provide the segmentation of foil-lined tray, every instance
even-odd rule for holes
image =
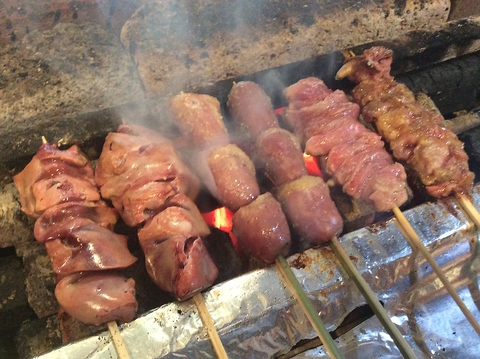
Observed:
[[[419,358],[477,358],[480,351],[480,339],[424,258],[411,247],[395,223],[395,218],[345,235],[339,240],[377,296],[394,322]],[[302,339],[314,339],[316,335],[307,318],[287,287],[278,271],[273,267],[250,272],[229,281],[221,283],[204,293],[204,300],[221,338],[229,358],[272,358],[287,352]],[[464,214],[453,197],[431,203],[426,203],[403,213],[444,271],[475,318],[480,321],[480,295],[479,286],[480,260],[477,231]],[[216,358],[193,300],[166,304],[120,327],[121,334],[131,358]],[[366,302],[352,280],[348,276],[328,246],[317,249],[310,249],[287,259],[291,267],[330,332],[338,327],[349,313]],[[335,340],[345,358],[402,358],[400,352],[375,315]],[[42,359],[65,358],[78,358],[107,359],[118,357],[108,332],[65,346],[41,356]],[[321,346],[296,355],[295,359],[329,358]],[[473,205],[480,209],[480,184],[476,184],[472,196]]]

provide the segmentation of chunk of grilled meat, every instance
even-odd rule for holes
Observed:
[[[39,217],[35,223],[34,234],[38,241],[44,243],[56,274],[58,282],[54,293],[61,308],[72,317],[87,324],[98,325],[114,320],[125,322],[131,321],[135,316],[138,305],[135,298],[135,280],[126,278],[117,271],[133,264],[136,260],[128,250],[126,237],[113,233],[111,229],[117,220],[117,213],[101,201],[99,192],[95,185],[93,169],[85,156],[76,145],[66,150],[59,150],[56,145],[43,144],[26,168],[14,177],[14,182],[19,193],[23,211],[30,216]]]
[[[406,86],[395,81],[390,72],[393,54],[391,50],[378,46],[365,50],[362,55],[351,58],[337,73],[337,79],[347,77],[357,84],[352,93],[354,99],[362,108],[362,113],[365,119],[374,122],[379,133],[389,144],[396,159],[406,164],[413,170],[424,185],[428,193],[435,197],[444,197],[454,192],[469,192],[473,184],[474,175],[469,169],[467,155],[463,149],[463,144],[454,133],[444,126],[442,116],[425,108],[416,102],[414,95]]]
[[[373,204],[377,211],[390,211],[393,207],[402,205],[408,199],[405,170],[402,165],[394,162],[385,149],[380,137],[368,129],[357,120],[360,110],[359,106],[348,99],[344,92],[339,90],[333,91],[327,88],[322,80],[315,78],[308,78],[299,81],[285,89],[284,93],[289,103],[284,115],[294,127],[296,132],[302,139],[305,144],[307,154],[327,157],[327,169],[337,183],[342,185],[344,192],[351,196]]]
[[[193,156],[193,163],[203,182],[210,191],[222,204],[235,213],[232,231],[246,250],[259,259],[270,264],[277,256],[288,254],[291,239],[287,221],[279,203],[270,194],[260,196],[260,190],[257,182],[254,164],[244,151],[234,144],[229,143],[229,139],[220,110],[220,105],[217,99],[207,95],[188,93],[181,93],[170,100],[170,111],[181,133],[192,146]]]
[[[205,247],[201,237],[209,234],[209,230],[193,201],[199,192],[199,182],[197,178],[180,159],[175,150],[172,142],[155,132],[139,126],[120,125],[117,132],[110,133],[107,137],[96,170],[96,179],[103,197],[110,199],[119,212],[126,224],[139,228],[138,234],[140,243],[144,252],[147,270],[154,282],[162,289],[173,294],[178,300],[185,300],[213,284],[218,274],[218,270]]]
[[[321,178],[308,176],[300,144],[294,135],[288,131],[280,128],[269,97],[257,83],[243,81],[233,85],[228,98],[228,106],[233,119],[240,125],[247,138],[254,141],[255,163],[275,185],[275,196],[279,201],[290,225],[302,242],[301,248],[324,243],[328,241],[334,236],[340,234],[343,228],[342,219],[332,200],[327,186]]]

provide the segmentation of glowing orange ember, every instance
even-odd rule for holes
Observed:
[[[224,207],[220,207],[210,212],[204,213],[202,215],[207,224],[213,227],[228,233],[231,232],[232,226],[232,222],[233,212]]]
[[[318,164],[317,158],[310,155],[308,155],[304,153],[303,155],[305,164],[309,175],[322,177],[322,174]],[[276,115],[282,115],[283,111],[284,111],[285,107],[281,107],[274,110],[274,111]]]
[[[307,169],[308,173],[313,176],[317,176],[322,177],[322,174],[319,167],[318,162],[316,157],[309,155],[308,155],[304,153],[303,155],[305,164]]]
[[[224,207],[220,207],[210,212],[202,213],[203,218],[208,225],[225,232],[229,234],[232,244],[236,251],[239,255],[243,255],[243,252],[239,243],[236,237],[232,232],[232,218],[234,213]]]

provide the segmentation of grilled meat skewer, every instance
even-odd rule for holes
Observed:
[[[303,158],[303,153],[297,140],[290,132],[280,128],[269,97],[258,85],[252,82],[240,82],[233,85],[229,95],[227,104],[233,119],[237,122],[245,135],[254,142],[253,157],[257,167],[263,170],[275,185],[276,196],[293,229],[306,244],[317,245],[329,241],[332,237],[341,233],[343,226],[341,217],[330,196],[328,188],[321,178],[309,176]]]
[[[210,234],[209,230],[193,200],[197,196],[199,189],[198,179],[190,171],[180,159],[175,151],[172,143],[158,133],[139,126],[127,125],[120,125],[117,131],[107,135],[94,175],[103,197],[110,200],[128,225],[138,228],[139,242],[144,252],[147,271],[155,283],[162,289],[173,294],[178,300],[185,300],[213,284],[218,275],[218,271],[200,237]]]
[[[72,317],[86,324],[97,325],[113,321],[128,322],[134,318],[138,306],[135,297],[135,283],[133,279],[128,279],[116,272],[133,264],[136,260],[128,250],[126,237],[113,233],[112,229],[117,219],[117,213],[100,200],[100,196],[93,179],[93,170],[87,159],[77,146],[73,146],[66,150],[59,150],[57,146],[44,143],[24,170],[14,177],[14,183],[19,192],[23,211],[30,216],[38,217],[35,224],[34,233],[36,239],[45,245],[58,280],[55,295],[62,309]]]
[[[473,185],[474,174],[468,169],[468,158],[461,143],[453,132],[444,127],[442,114],[431,111],[416,102],[414,95],[406,86],[396,82],[390,74],[390,68],[392,60],[392,51],[382,47],[374,47],[365,51],[362,56],[352,57],[337,73],[337,78],[347,77],[358,84],[353,91],[354,100],[362,106],[362,114],[366,120],[374,122],[378,131],[389,144],[395,157],[409,166],[421,181],[430,195],[438,198],[447,196],[452,193],[456,194],[464,207],[467,201],[464,194],[469,192]],[[410,239],[426,258],[445,287],[477,333],[480,336],[480,326],[434,259],[425,247],[416,233],[398,208],[394,208],[395,215]]]
[[[393,54],[391,50],[381,47],[372,47],[359,56],[351,58],[337,73],[337,79],[347,77],[358,85],[352,91],[353,99],[362,107],[362,114],[365,120],[374,122],[379,133],[389,144],[395,158],[412,168],[423,184],[430,195],[438,198],[447,196],[453,192],[462,193],[467,193],[472,189],[474,174],[468,169],[468,158],[463,148],[463,144],[454,133],[444,126],[444,120],[441,115],[429,110],[417,103],[413,94],[406,86],[395,81],[390,72]]]
[[[326,158],[326,171],[333,176],[334,180],[342,186],[345,193],[355,198],[359,198],[373,205],[378,212],[388,211],[396,206],[400,206],[408,199],[405,170],[402,165],[394,162],[386,150],[380,136],[369,130],[358,121],[360,110],[359,106],[348,99],[344,92],[339,90],[333,91],[327,88],[321,79],[311,77],[304,79],[288,87],[284,91],[285,96],[289,103],[283,115],[305,146],[305,153]]]
[[[212,194],[222,204],[235,213],[232,220],[233,224],[232,230],[246,251],[251,253],[255,257],[267,263],[273,263],[278,256],[288,254],[290,247],[290,233],[286,219],[280,205],[270,193],[261,194],[255,175],[255,168],[253,163],[247,155],[237,146],[229,142],[228,134],[220,110],[220,105],[217,99],[207,95],[188,93],[182,93],[172,98],[170,105],[170,111],[182,135],[193,145],[192,164],[199,174],[203,182]]]

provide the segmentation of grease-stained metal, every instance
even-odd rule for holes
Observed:
[[[342,236],[339,240],[381,302],[391,318],[419,358],[477,358],[480,348],[476,334],[423,257],[412,249],[392,219],[383,224],[364,228]],[[272,267],[250,272],[212,288],[204,294],[204,300],[224,345],[229,358],[272,358],[286,352],[302,339],[314,339],[316,334],[289,289],[284,287],[278,271]],[[477,320],[480,320],[480,293],[479,286],[480,260],[477,231],[452,197],[432,203],[425,203],[404,213],[406,217],[443,270]],[[215,358],[209,340],[193,301],[170,303],[152,311],[121,327],[121,333],[131,358]],[[330,332],[339,326],[348,313],[365,303],[363,297],[328,248],[312,249],[288,258],[293,271]],[[401,354],[375,316],[335,340],[345,358],[373,357],[401,358]],[[106,333],[61,348],[40,357],[46,359],[62,357],[81,357],[99,359],[115,358],[115,349]],[[296,359],[325,358],[329,357],[320,347],[297,355]],[[480,185],[476,184],[472,196],[472,204],[480,209]]]

